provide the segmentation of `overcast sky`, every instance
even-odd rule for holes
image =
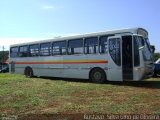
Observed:
[[[62,36],[80,34],[94,32],[116,29],[134,27],[142,27],[146,29],[149,33],[149,37],[151,44],[156,45],[156,51],[160,53],[160,0],[0,0],[0,51],[4,45],[7,50],[10,44],[19,43],[44,39],[53,38],[56,36]]]

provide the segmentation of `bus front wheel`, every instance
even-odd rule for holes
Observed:
[[[90,80],[91,78],[92,82],[97,83],[104,83],[106,80],[106,76],[104,71],[103,70],[99,68],[94,68],[96,69],[91,70],[90,75]]]
[[[33,77],[33,72],[32,68],[28,67],[26,67],[25,72],[25,76],[29,78]]]

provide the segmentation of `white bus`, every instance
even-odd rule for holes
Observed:
[[[10,45],[10,73],[17,73],[26,75],[26,77],[39,76],[57,77],[66,78],[72,78],[89,79],[97,83],[102,83],[106,81],[106,80],[111,81],[138,81],[143,79],[152,75],[152,65],[153,67],[152,55],[148,38],[148,33],[145,29],[141,28],[133,28],[129,29],[124,29],[93,33],[66,37],[62,37],[58,38],[33,42],[27,42],[29,43]]]

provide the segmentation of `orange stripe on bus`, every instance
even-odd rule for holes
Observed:
[[[90,61],[86,62],[88,61],[78,62],[67,62],[63,61],[65,62],[15,62],[15,64],[101,64],[108,63],[108,61]]]

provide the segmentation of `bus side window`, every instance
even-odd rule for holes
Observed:
[[[96,53],[97,47],[98,46],[94,45],[94,55]]]
[[[108,50],[107,45],[107,38],[109,37],[105,36],[101,36],[99,40],[99,45],[100,53],[107,53]]]
[[[89,38],[85,38],[85,42],[83,43],[85,43],[84,48],[85,46],[85,54],[94,54],[98,53],[98,37],[91,37]]]
[[[40,55],[43,56],[50,56],[51,54],[51,43],[41,43],[40,48]]]
[[[74,54],[74,48],[70,48],[71,53],[69,54]]]
[[[83,54],[83,39],[76,39],[72,40],[69,40],[68,43],[68,54]]]
[[[66,53],[66,41],[60,41],[58,42],[53,42],[53,46],[52,47],[53,51],[53,55],[65,55]]]
[[[18,51],[19,47],[12,47],[10,50],[10,57],[13,58],[18,57]]]
[[[62,55],[63,55],[61,46],[59,49],[59,54]]]
[[[34,45],[30,45],[29,48],[29,56],[32,57],[39,56],[39,44],[32,44]]]
[[[19,57],[27,57],[28,55],[28,46],[27,45],[25,46],[20,46],[19,49]]]
[[[89,54],[89,46],[84,47],[88,50],[84,53]]]

